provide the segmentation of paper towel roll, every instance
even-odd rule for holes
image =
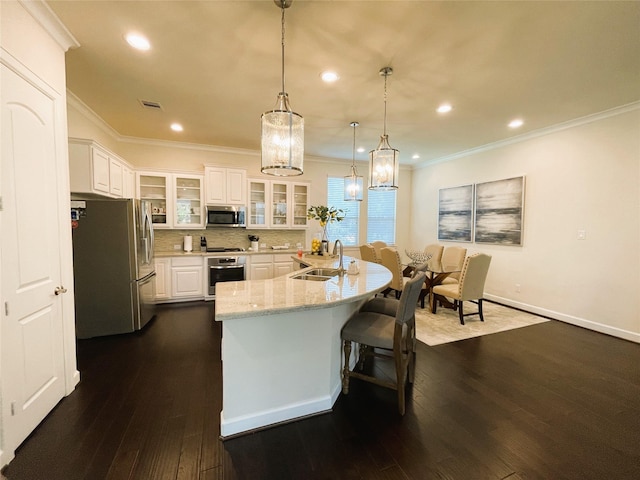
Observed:
[[[191,252],[192,250],[192,236],[185,236],[183,242],[183,247],[185,252]]]

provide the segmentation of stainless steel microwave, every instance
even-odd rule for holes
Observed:
[[[245,206],[234,206],[206,205],[206,224],[207,228],[225,227],[244,228],[246,227],[246,223]]]

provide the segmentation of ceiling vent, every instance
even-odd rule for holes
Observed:
[[[140,103],[143,107],[148,109],[162,111],[163,109],[160,103],[151,101],[143,100],[139,100]]]

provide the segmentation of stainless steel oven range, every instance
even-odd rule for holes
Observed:
[[[211,300],[215,298],[215,287],[218,282],[233,281],[240,281],[245,280],[245,264],[246,260],[244,256],[216,256],[207,258],[208,278],[208,292],[207,299]]]

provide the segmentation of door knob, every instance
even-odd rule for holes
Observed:
[[[59,295],[67,292],[67,290],[66,288],[62,286],[57,286],[54,291],[55,295]]]

